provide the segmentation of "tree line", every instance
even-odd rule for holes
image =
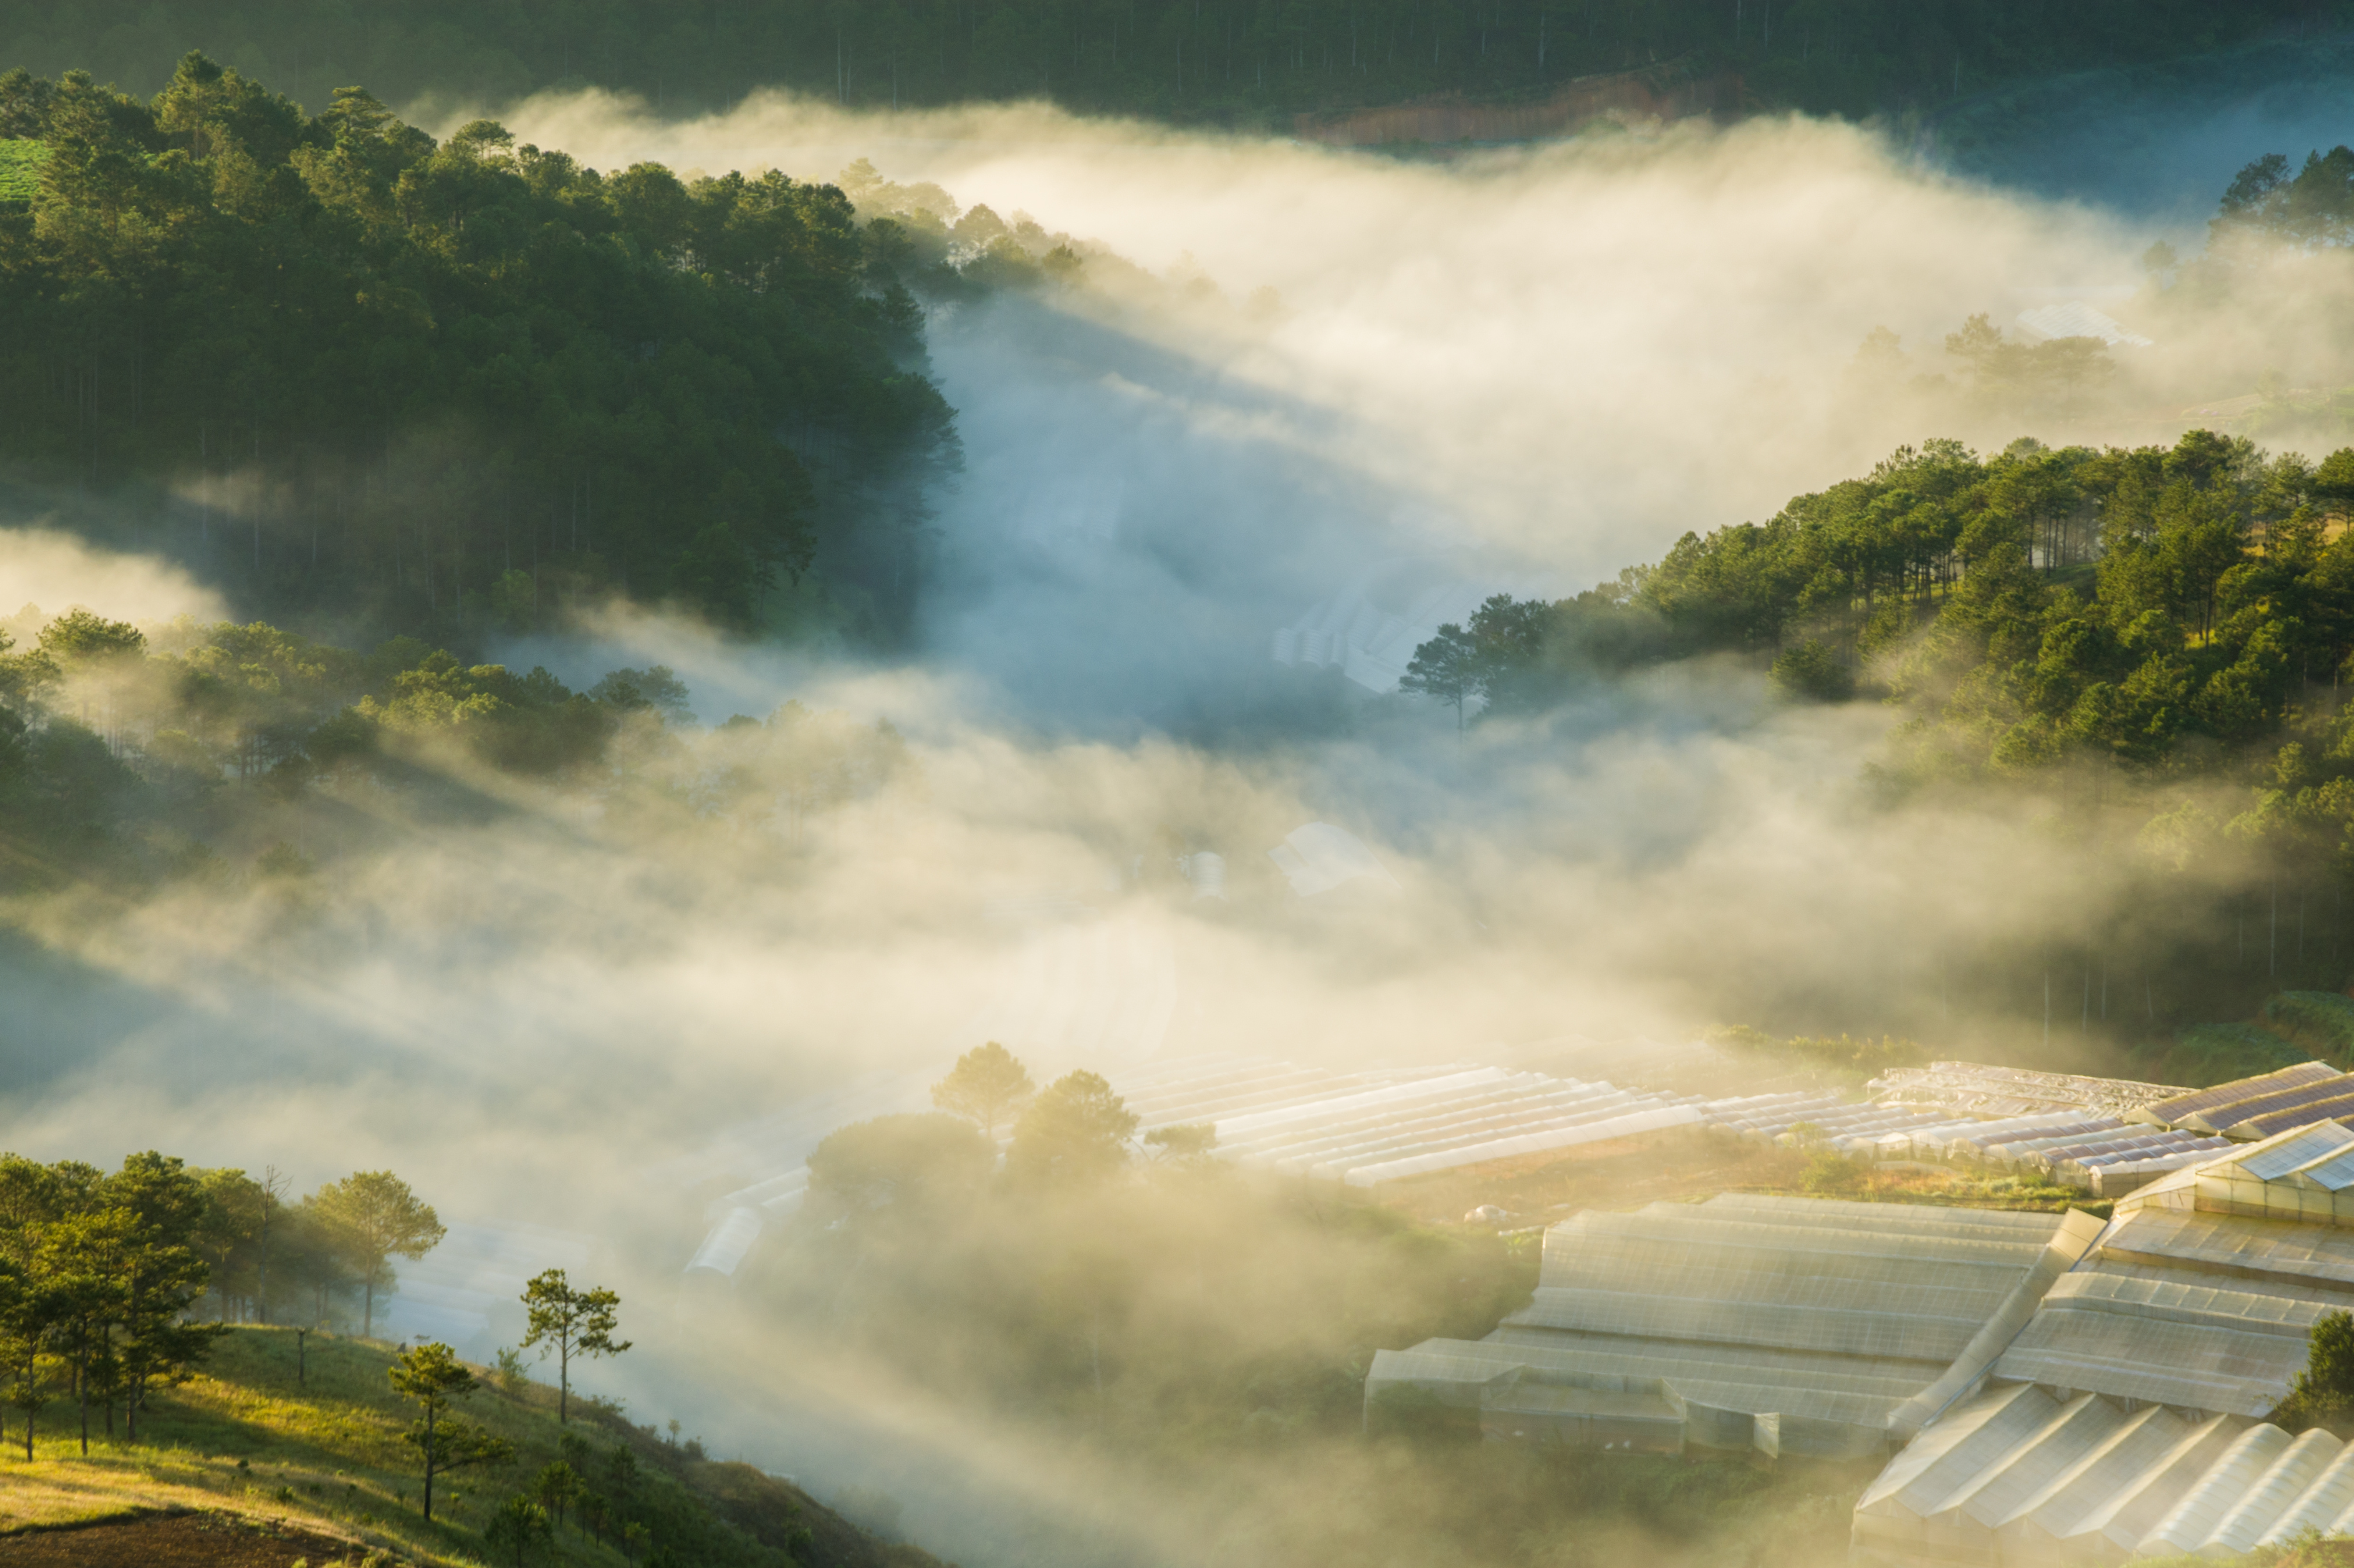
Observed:
[[[1854,114],[1938,105],[2000,80],[2220,49],[2306,13],[2283,0],[2219,9],[2176,0],[2099,0],[2067,7],[1946,0],[1321,0],[1278,5],[1268,0],[932,0],[927,4],[727,5],[648,0],[530,0],[492,8],[430,0],[360,10],[322,0],[193,0],[167,8],[96,0],[65,10],[17,0],[0,8],[0,31],[37,69],[82,65],[153,89],[187,48],[199,48],[318,102],[345,82],[367,79],[394,99],[503,102],[541,89],[593,86],[638,94],[664,114],[724,111],[758,88],[776,86],[866,108],[930,106],[977,100],[1045,99],[1079,110],[1232,122],[1437,93],[1530,94],[1567,79],[1688,57],[1738,76],[1750,100],[1768,107]]]
[[[361,1336],[372,1335],[375,1300],[395,1286],[394,1260],[421,1258],[447,1234],[432,1209],[391,1171],[356,1172],[288,1204],[288,1181],[274,1170],[198,1169],[152,1150],[131,1156],[111,1174],[75,1160],[44,1164],[13,1153],[0,1154],[0,1372],[7,1405],[21,1415],[24,1460],[37,1457],[39,1414],[62,1400],[76,1407],[78,1452],[89,1455],[94,1408],[108,1442],[120,1409],[124,1440],[136,1444],[154,1395],[195,1375],[230,1321],[327,1326],[333,1308],[358,1296]],[[433,1518],[435,1485],[455,1470],[511,1464],[514,1446],[458,1411],[481,1381],[446,1343],[405,1346],[388,1372],[394,1391],[418,1407],[405,1437],[420,1467],[423,1518]],[[492,1516],[487,1543],[501,1550],[525,1547],[578,1504],[583,1524],[637,1544],[649,1531],[628,1516],[636,1461],[624,1444],[605,1459],[607,1488],[592,1487],[587,1442],[567,1436],[562,1455]],[[619,1294],[602,1286],[575,1286],[561,1268],[536,1275],[521,1294],[527,1327],[520,1347],[557,1360],[558,1425],[568,1422],[569,1370],[578,1360],[622,1354],[632,1346],[618,1336]],[[503,1356],[502,1378],[518,1389],[524,1380],[519,1351]],[[209,1323],[202,1311],[208,1293],[216,1309]]]
[[[958,461],[951,412],[923,373],[921,312],[886,267],[872,264],[841,192],[774,175],[682,178],[652,163],[602,174],[481,120],[436,143],[359,88],[339,88],[316,113],[200,54],[187,54],[149,99],[103,87],[86,71],[0,77],[0,132],[37,153],[38,189],[0,223],[0,455],[15,473],[80,495],[168,486],[148,544],[238,585],[245,598],[438,634],[545,624],[563,608],[610,593],[686,605],[721,622],[753,625],[779,585],[819,570],[879,637],[905,623],[929,484]]]
[[[1906,715],[1872,777],[1888,798],[2030,789],[2058,800],[2069,832],[2100,852],[2121,886],[2150,878],[2180,924],[2132,937],[2099,931],[2058,960],[2073,995],[2082,969],[2087,1016],[2110,1017],[2108,971],[2126,966],[2135,1004],[2118,1017],[2133,1032],[2250,1013],[2266,990],[2339,987],[2350,961],[2342,892],[2354,874],[2354,718],[2340,694],[2354,668],[2354,448],[2321,460],[2259,450],[2249,440],[2193,429],[2171,446],[2049,449],[2025,439],[1988,458],[1947,440],[1900,450],[1867,474],[1794,499],[1772,519],[1685,534],[1660,561],[1556,602],[1497,597],[1418,649],[1401,686],[1484,719],[1539,714],[1594,675],[1707,654],[1751,660],[1798,700],[1883,699]],[[2187,788],[2205,779],[2239,791],[2236,808]]]
[[[140,1417],[153,1393],[193,1374],[216,1335],[233,1320],[325,1325],[344,1319],[356,1298],[361,1334],[372,1333],[374,1304],[396,1283],[395,1259],[422,1257],[445,1234],[432,1209],[390,1171],[357,1172],[288,1204],[286,1179],[273,1170],[196,1169],[151,1150],[131,1156],[111,1174],[75,1160],[43,1164],[12,1153],[0,1155],[0,1361],[9,1405],[21,1414],[24,1455],[34,1457],[38,1414],[63,1399],[76,1407],[80,1452],[89,1452],[93,1405],[111,1441],[119,1408],[128,1440],[138,1441]],[[213,1298],[213,1322],[202,1321],[207,1295]]]

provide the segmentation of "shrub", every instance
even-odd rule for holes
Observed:
[[[1861,1163],[1831,1150],[1819,1149],[1809,1157],[1801,1180],[1806,1192],[1819,1195],[1834,1195],[1852,1193],[1861,1191],[1865,1183],[1865,1171]]]
[[[2311,1058],[2311,1053],[2265,1029],[2249,1023],[2212,1023],[2191,1026],[2178,1033],[2174,1044],[2151,1068],[2152,1075],[2162,1081],[2199,1087],[2271,1072]]]
[[[2267,999],[2263,1011],[2264,1021],[2272,1033],[2281,1035],[2341,1065],[2354,1060],[2354,1000],[2335,992],[2286,991]]]

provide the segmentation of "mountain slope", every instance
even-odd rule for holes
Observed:
[[[24,1460],[22,1413],[13,1413],[0,1470],[0,1563],[129,1560],[231,1565],[318,1557],[322,1541],[346,1542],[350,1560],[452,1563],[513,1560],[486,1547],[482,1531],[502,1502],[533,1490],[546,1467],[568,1456],[588,1489],[529,1561],[600,1566],[634,1561],[769,1568],[922,1568],[938,1561],[917,1548],[881,1542],[781,1481],[746,1465],[711,1462],[604,1407],[576,1399],[571,1424],[558,1426],[553,1389],[527,1383],[505,1391],[488,1376],[459,1413],[514,1445],[513,1463],[456,1471],[437,1483],[436,1519],[419,1517],[414,1451],[401,1438],[413,1414],[387,1381],[396,1352],[376,1342],[310,1334],[300,1383],[292,1330],[232,1327],[217,1344],[202,1375],[150,1399],[139,1446],[108,1444],[103,1413],[92,1408],[90,1455],[79,1455],[77,1411],[53,1404],[36,1421],[36,1460]],[[67,1542],[34,1539],[41,1531],[162,1515],[197,1515],[173,1526],[75,1530],[71,1557],[47,1555]]]

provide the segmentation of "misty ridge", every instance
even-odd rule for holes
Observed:
[[[2279,1065],[2278,994],[2340,990],[2354,747],[2338,694],[2354,640],[2349,160],[2243,148],[2210,231],[2166,236],[2094,205],[2031,199],[1918,166],[1886,132],[1805,118],[1597,126],[1566,142],[1421,162],[1005,105],[868,113],[765,90],[686,120],[596,89],[405,114],[352,90],[318,114],[196,56],[152,101],[75,79],[0,79],[18,190],[0,216],[0,440],[16,520],[0,545],[0,793],[10,1148],[48,1161],[169,1147],[207,1166],[267,1150],[310,1187],[353,1168],[396,1167],[446,1214],[596,1234],[675,1325],[598,1379],[613,1397],[693,1414],[734,1453],[839,1484],[842,1513],[978,1562],[1437,1561],[1467,1540],[1484,1562],[1838,1551],[1846,1512],[1726,1468],[1494,1467],[1428,1422],[1364,1436],[1363,1364],[1376,1348],[1485,1330],[1536,1280],[1532,1240],[1437,1220],[1259,1184],[1168,1139],[1073,1181],[929,1119],[862,1185],[853,1139],[722,1298],[677,1282],[724,1177],[680,1173],[742,1128],[856,1084],[928,1081],[1002,1031],[1044,1093],[1152,1054],[1223,1054],[1334,1068],[1463,1062],[1564,1035],[1752,1038],[1761,1082],[1824,1038],[2195,1086]],[[1308,823],[1339,831],[1379,872],[1310,894],[1284,853]],[[1072,975],[1170,998],[1139,1036],[1070,1020]],[[1659,1185],[1802,1182],[1804,1160],[1767,1149]],[[1530,1197],[1531,1213],[1648,1187],[1640,1156]]]

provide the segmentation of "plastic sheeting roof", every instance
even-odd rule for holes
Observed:
[[[2265,1075],[2190,1092],[2140,1107],[2135,1119],[2146,1119],[2160,1125],[2180,1125],[2216,1109],[2281,1090],[2343,1076],[2327,1064],[2316,1061],[2297,1064]]]
[[[2111,1115],[2192,1092],[2184,1087],[1956,1061],[1937,1061],[1925,1067],[1892,1069],[1872,1082],[1871,1088],[1883,1099],[1899,1103],[1944,1105],[1989,1115],[2013,1115],[2025,1110],[2081,1108]]]
[[[1667,1380],[1683,1397],[1726,1409],[1801,1415],[1882,1431],[1896,1408],[1936,1382],[2051,1258],[2062,1217],[1724,1193],[1702,1204],[1655,1203],[1634,1214],[1586,1213],[1547,1232],[1541,1280],[1530,1308],[1512,1315],[1475,1351],[1458,1342],[1434,1342],[1428,1349],[1488,1363],[1585,1373],[1614,1371]]]
[[[2143,1208],[2119,1214],[2100,1243],[2104,1257],[2124,1261],[2170,1263],[2189,1271],[2300,1281],[2316,1287],[2354,1291],[2354,1232],[2332,1226],[2268,1223],[2250,1224],[2236,1217],[2160,1208]]]
[[[2073,337],[2094,337],[2109,346],[2153,346],[2154,340],[2130,331],[2114,318],[2083,300],[2072,300],[2020,312],[2015,322],[2031,335],[2031,340],[2053,340]]]
[[[2030,1384],[1989,1390],[1917,1436],[1865,1490],[1855,1508],[1854,1545],[1866,1556],[1950,1564],[2072,1564],[2183,1553],[2224,1558],[2287,1542],[2304,1531],[2333,1535],[2354,1530],[2354,1448],[2318,1427],[2294,1437],[2280,1427],[2224,1414],[2200,1417],[2152,1404],[2132,1411],[2091,1393],[2062,1400]]]
[[[1205,1121],[1216,1127],[1215,1153],[1231,1160],[1363,1186],[1521,1154],[1552,1150],[1701,1120],[1692,1099],[1498,1067],[1438,1066],[1352,1075],[1302,1069],[1279,1062],[1206,1058],[1133,1079],[1124,1075],[1118,1084],[1145,1129]]]

